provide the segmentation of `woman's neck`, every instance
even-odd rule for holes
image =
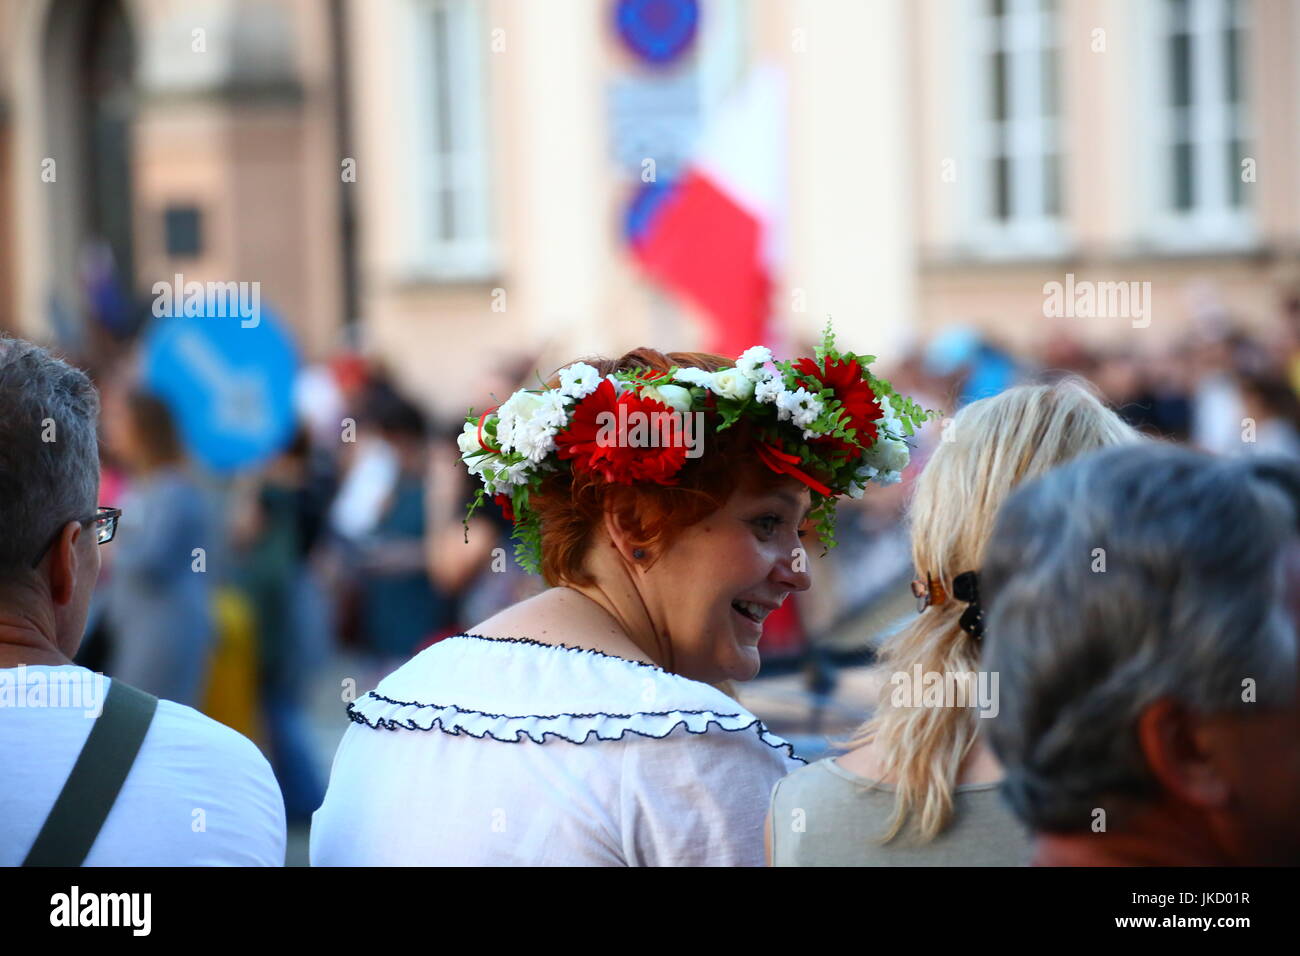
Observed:
[[[500,612],[465,633],[472,635],[501,638],[522,637],[543,643],[568,645],[592,649],[609,655],[664,667],[664,662],[655,654],[651,653],[630,635],[626,619],[599,589],[587,590],[569,586],[556,586]]]
[[[669,669],[671,653],[665,654],[655,637],[649,616],[640,600],[620,600],[598,585],[563,585],[554,589],[563,612],[574,615],[583,625],[576,629],[578,634],[600,645],[597,649],[603,649],[607,646],[620,648],[616,655],[645,661]]]

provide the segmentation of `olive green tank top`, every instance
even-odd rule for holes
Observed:
[[[913,821],[890,843],[880,843],[879,836],[885,832],[894,809],[895,788],[852,774],[828,757],[801,768],[780,780],[772,791],[770,807],[772,822],[772,864],[781,866],[1027,866],[1031,853],[1031,838],[1000,798],[997,783],[966,784],[955,787],[953,817],[947,828],[927,844],[917,840]]]

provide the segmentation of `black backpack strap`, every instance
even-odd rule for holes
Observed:
[[[134,762],[157,708],[158,698],[116,680],[111,680],[101,715],[96,720],[72,770],[24,862],[24,866],[80,867],[93,845]]]

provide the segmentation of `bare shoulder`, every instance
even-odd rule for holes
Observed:
[[[528,638],[546,643],[563,643],[562,631],[563,617],[557,595],[557,589],[552,588],[501,610],[484,621],[466,630],[469,635],[496,638]]]

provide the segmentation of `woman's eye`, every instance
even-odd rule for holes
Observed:
[[[755,520],[754,523],[765,535],[770,536],[781,522],[780,517],[773,515],[767,515]]]

